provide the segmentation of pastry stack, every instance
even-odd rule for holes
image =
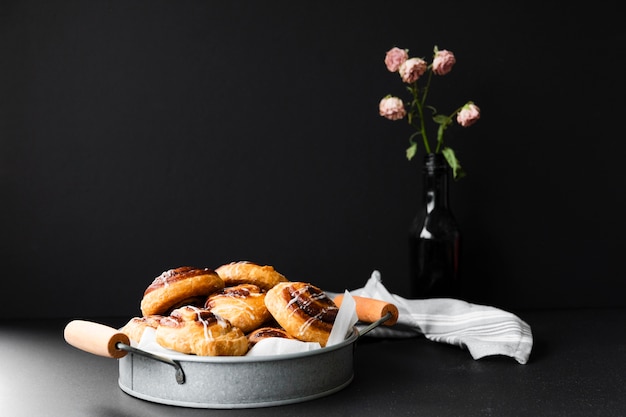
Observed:
[[[338,311],[338,306],[321,289],[310,283],[290,280],[270,266],[247,261],[238,261],[222,265],[215,269],[185,266],[164,271],[145,290],[140,306],[142,316],[130,319],[120,331],[138,344],[146,328],[154,328],[156,341],[162,347],[182,353],[203,356],[243,356],[256,343],[268,337],[280,337],[318,343],[325,347]]]

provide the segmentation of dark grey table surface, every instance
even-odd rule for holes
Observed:
[[[202,416],[406,416],[597,416],[601,417],[626,416],[626,308],[560,311],[532,311],[517,313],[533,327],[534,348],[528,363],[522,366],[510,357],[493,357],[474,361],[466,350],[429,341],[422,337],[406,339],[376,339],[366,336],[358,340],[354,354],[354,380],[343,390],[325,397],[300,403],[255,409],[195,409],[159,404],[139,399],[122,391],[117,384],[118,372],[117,360],[93,355],[70,346],[63,340],[63,328],[72,319],[45,319],[34,321],[0,321],[0,417],[37,417]],[[124,319],[109,318],[95,321],[117,327],[124,323]]]

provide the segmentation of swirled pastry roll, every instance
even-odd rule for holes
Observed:
[[[234,286],[228,287],[209,296],[203,307],[227,320],[234,326],[240,328],[245,334],[259,327],[272,317],[264,303],[266,292],[257,286],[252,284],[242,284]]]
[[[141,309],[143,316],[156,315],[167,315],[174,309],[186,305],[202,306],[208,295],[225,287],[224,282],[215,271],[208,268],[198,268],[185,266],[165,271],[156,278],[147,288],[141,301]]]
[[[302,341],[311,342],[318,342],[324,348],[329,336],[338,311],[336,304],[319,288],[309,283],[301,282],[280,282],[268,291],[265,298],[265,304],[276,321],[292,336]]]
[[[249,261],[239,261],[222,265],[215,270],[224,282],[226,287],[242,284],[252,284],[257,286],[264,290],[268,290],[278,283],[287,281],[286,277],[278,272],[271,266],[267,265],[263,266]]]
[[[276,338],[295,339],[288,333],[283,329],[279,327],[266,326],[254,330],[247,335],[250,347],[254,346],[257,343],[262,340],[269,338]]]
[[[144,332],[147,328],[151,328],[156,329],[158,326],[160,321],[163,316],[159,315],[148,315],[150,316],[138,317],[134,317],[129,320],[120,330],[120,331],[128,336],[130,340],[139,343]]]
[[[155,335],[156,341],[161,346],[186,354],[192,354],[202,356],[243,356],[248,350],[248,339],[239,328],[232,326],[231,323],[208,310],[190,306],[185,306],[173,311],[170,316],[161,319]]]

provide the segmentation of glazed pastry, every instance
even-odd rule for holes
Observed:
[[[295,339],[283,329],[279,327],[266,326],[257,329],[249,333],[247,337],[249,342],[250,347],[254,346],[257,343],[262,340],[273,337],[276,338]]]
[[[170,316],[162,318],[155,334],[156,342],[161,346],[181,353],[202,356],[241,356],[248,352],[248,339],[240,329],[231,325],[228,321],[207,310],[191,306],[186,306],[173,310]]]
[[[186,266],[166,271],[156,278],[147,288],[141,301],[141,311],[143,316],[158,315],[168,315],[172,310],[185,305],[191,305],[202,306],[208,295],[225,287],[224,282],[215,271],[207,268],[197,268]]]
[[[164,317],[160,315],[151,315],[149,316],[139,317],[135,317],[129,320],[120,330],[120,331],[128,336],[130,340],[139,343],[144,332],[146,328],[151,328],[155,329],[159,326],[160,319]]]
[[[278,283],[287,281],[287,278],[278,272],[271,266],[262,266],[252,262],[246,261],[240,261],[222,265],[215,270],[224,281],[226,287],[233,286],[246,283],[255,285],[265,290],[268,290]]]
[[[276,321],[292,336],[302,341],[311,342],[317,342],[324,348],[329,336],[338,311],[336,304],[319,288],[309,283],[301,282],[283,282],[277,284],[266,293],[265,304]]]
[[[210,295],[205,302],[204,307],[219,316],[227,320],[234,326],[240,328],[245,334],[259,327],[272,317],[264,303],[266,292],[255,285],[251,284],[240,284],[235,286],[227,287]]]

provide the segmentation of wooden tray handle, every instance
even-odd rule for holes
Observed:
[[[102,324],[81,320],[73,320],[67,324],[64,330],[64,337],[67,343],[79,349],[96,355],[113,358],[120,358],[126,355],[126,351],[117,348],[117,343],[121,342],[122,344],[131,345],[128,336],[108,326]]]
[[[358,319],[363,322],[372,323],[384,317],[387,313],[391,313],[392,317],[383,323],[383,325],[390,326],[394,325],[397,322],[399,314],[397,307],[393,304],[385,301],[369,298],[357,296],[352,296],[356,304],[356,311]],[[338,294],[333,300],[338,307],[340,306],[344,296],[343,294]]]

